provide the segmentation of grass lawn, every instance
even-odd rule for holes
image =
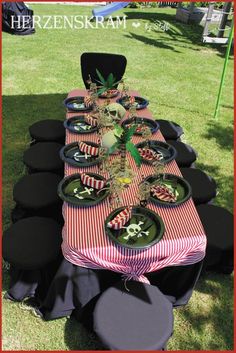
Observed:
[[[65,119],[65,112],[62,103],[68,92],[75,88],[83,87],[80,71],[80,55],[86,51],[120,53],[126,55],[128,63],[125,77],[130,88],[137,90],[150,101],[149,107],[156,118],[164,118],[173,120],[183,126],[185,133],[184,140],[193,146],[198,152],[198,166],[216,179],[219,193],[215,204],[221,205],[232,211],[233,207],[233,56],[230,57],[223,93],[218,121],[212,119],[224,61],[224,49],[215,48],[201,44],[202,27],[180,24],[175,21],[175,9],[148,9],[125,9],[118,14],[124,13],[128,16],[126,29],[92,29],[74,30],[70,29],[56,30],[37,29],[36,34],[27,37],[13,36],[3,33],[3,218],[3,226],[5,230],[10,224],[10,210],[15,206],[12,197],[12,189],[14,184],[24,172],[22,155],[29,141],[28,126],[38,120],[45,118]],[[175,327],[174,334],[168,344],[168,350],[233,350],[233,276],[209,274],[200,279],[190,302],[185,308],[175,310]],[[3,350],[98,350],[102,348],[96,338],[88,333],[75,320],[65,318],[46,323],[33,315],[31,311],[23,310],[20,304],[3,300]],[[91,15],[91,7],[48,5],[31,5],[37,15]],[[157,30],[145,31],[145,24],[153,24],[154,20],[166,21],[171,26],[167,32]],[[3,292],[7,289],[9,281],[8,271],[4,269]],[[139,21],[141,25],[136,28],[131,23]]]

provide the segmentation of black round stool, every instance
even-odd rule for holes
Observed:
[[[12,213],[12,221],[15,222],[20,219],[31,216],[35,216],[50,217],[55,219],[61,223],[62,219],[62,202],[57,193],[57,186],[61,179],[60,176],[53,173],[47,172],[41,172],[22,177],[15,185],[13,189],[13,198],[16,203],[16,207]]]
[[[173,146],[176,150],[177,151],[177,155],[175,159],[178,166],[181,167],[189,167],[195,162],[197,158],[197,154],[191,146],[179,141],[173,140],[166,140],[167,143]]]
[[[213,205],[200,205],[196,207],[206,233],[207,239],[207,243],[206,256],[204,260],[204,264],[203,269],[208,270],[213,270],[221,272],[228,274],[232,273],[233,269],[234,229],[233,222],[234,224],[233,214],[227,210],[221,207]]]
[[[27,270],[32,270],[41,268],[57,258],[60,252],[62,240],[61,227],[55,220],[41,217],[31,217],[20,220],[3,233],[3,258],[12,265],[20,269]]]
[[[20,301],[27,297],[45,297],[51,282],[54,277],[62,258],[61,250],[62,236],[62,227],[52,219],[39,217],[29,217],[14,224],[4,232],[2,245],[3,247],[3,258],[10,263],[10,286],[4,298],[16,301]]]
[[[176,123],[171,121],[160,119],[155,120],[157,121],[160,126],[160,130],[162,134],[165,139],[176,140],[180,139],[180,136],[184,133],[182,127]]]
[[[41,141],[52,141],[60,143],[65,144],[65,129],[63,123],[64,122],[60,120],[48,119],[44,119],[46,120],[42,120],[38,121],[29,127],[29,132],[32,138],[32,140],[37,142]]]
[[[171,302],[160,292],[158,288],[154,286],[133,281],[127,281],[128,292],[124,286],[124,282],[119,282],[103,292],[97,301],[94,311],[93,318],[94,331],[106,347],[111,350],[163,350],[173,331],[173,308]]]
[[[53,172],[57,174],[63,175],[64,171],[64,164],[60,157],[59,153],[63,145],[55,142],[39,142],[28,149],[24,152],[23,161],[28,168],[29,173],[42,172],[46,171]]]
[[[193,200],[196,205],[211,202],[215,197],[217,192],[216,189],[216,184],[215,180],[204,172],[199,169],[187,168],[180,168],[180,170],[184,178],[188,181],[191,186],[192,190],[192,196]]]

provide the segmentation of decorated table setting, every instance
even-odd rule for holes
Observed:
[[[65,138],[65,143],[57,144],[52,158],[57,157],[61,163],[60,174],[40,172],[25,176],[16,185],[13,192],[18,203],[14,212],[15,222],[4,238],[4,258],[13,263],[10,289],[6,295],[7,299],[20,300],[29,296],[36,299],[35,311],[46,320],[50,320],[75,314],[80,321],[88,307],[92,307],[95,300],[108,289],[120,282],[123,289],[128,292],[133,283],[157,289],[166,296],[173,306],[185,305],[189,300],[201,270],[206,250],[206,236],[193,201],[194,194],[190,184],[182,175],[176,161],[178,152],[174,145],[166,142],[161,132],[163,120],[155,120],[148,108],[149,102],[136,91],[129,90],[124,81],[120,82],[120,89],[114,88],[117,83],[113,75],[109,74],[106,81],[98,71],[99,85],[90,80],[88,90],[76,89],[70,92],[63,103],[66,109],[65,122],[57,121],[56,125],[59,129],[60,141]],[[45,126],[49,126],[54,131],[55,127],[54,121],[43,121],[35,124],[36,137],[45,132]],[[28,245],[24,257],[16,251],[21,236]],[[30,229],[34,229],[36,223],[37,231],[38,247],[32,240]],[[25,211],[25,219],[17,221],[19,214]],[[45,153],[43,149],[41,159],[45,161]],[[42,253],[38,251],[39,246],[45,249]],[[40,184],[41,191],[34,186]]]
[[[66,260],[75,265],[92,269],[105,269],[123,274],[125,279],[133,279],[148,283],[150,282],[144,274],[156,271],[169,266],[188,265],[200,262],[205,257],[206,239],[203,228],[191,197],[191,188],[187,181],[183,178],[175,161],[176,152],[174,148],[166,143],[158,126],[147,107],[148,101],[140,96],[138,92],[128,90],[124,83],[121,91],[115,90],[107,90],[103,81],[102,89],[91,83],[90,90],[72,90],[64,102],[67,110],[65,123],[66,133],[66,143],[60,153],[65,163],[65,177],[60,183],[58,190],[59,195],[64,201],[63,208],[64,224],[62,250]]]

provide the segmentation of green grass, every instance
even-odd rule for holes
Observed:
[[[150,109],[156,118],[172,119],[184,127],[185,134],[184,139],[198,151],[198,166],[213,176],[217,180],[219,192],[216,203],[232,211],[233,207],[233,56],[229,61],[218,121],[212,120],[224,61],[225,48],[206,46],[201,44],[202,27],[185,25],[175,22],[174,16],[175,10],[169,9],[126,9],[120,12],[128,15],[127,28],[118,30],[95,29],[71,30],[48,30],[38,29],[35,35],[25,37],[13,36],[3,33],[3,190],[3,225],[5,230],[10,224],[10,211],[14,204],[12,200],[12,187],[24,170],[22,155],[29,140],[27,129],[30,124],[43,118],[64,118],[65,114],[62,102],[70,90],[83,86],[80,71],[80,55],[86,51],[110,52],[124,54],[128,61],[126,76],[129,87],[137,90],[150,101]],[[168,345],[168,350],[233,350],[233,276],[209,274],[199,280],[196,290],[188,306],[175,311],[175,332]],[[88,334],[83,327],[73,320],[64,318],[51,322],[44,322],[29,311],[23,311],[20,305],[3,300],[3,350],[99,350],[101,346],[93,335]],[[91,14],[91,7],[47,5],[31,5],[37,15],[64,15]],[[148,32],[144,28],[146,23],[153,24],[154,20],[167,21],[170,25],[170,29],[164,33],[159,30]],[[9,279],[7,271],[4,271],[3,293],[7,288]],[[142,23],[137,29],[132,26],[132,21]]]

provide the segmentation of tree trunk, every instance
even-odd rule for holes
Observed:
[[[126,146],[125,144],[121,144],[120,150],[121,154],[121,160],[120,169],[122,173],[124,173],[126,168]]]

